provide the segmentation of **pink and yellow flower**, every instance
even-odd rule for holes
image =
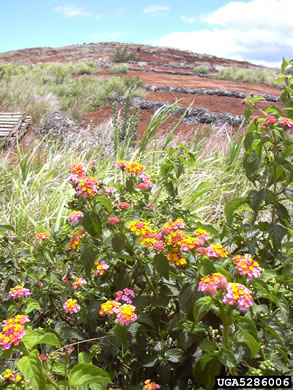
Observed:
[[[152,231],[152,229],[149,225],[149,222],[137,221],[130,221],[130,223],[127,228],[136,234],[137,236],[144,235],[147,233]]]
[[[176,266],[183,267],[187,265],[188,264],[186,258],[184,258],[180,250],[180,249],[173,248],[172,250],[167,252],[167,255],[171,264],[176,264]]]
[[[223,296],[223,301],[224,303],[228,303],[230,305],[237,305],[238,308],[240,312],[244,312],[248,310],[253,304],[253,299],[251,293],[251,292],[248,288],[241,284],[237,283],[228,283],[227,290],[227,294]]]
[[[194,249],[199,247],[201,245],[202,241],[197,237],[189,237],[189,236],[185,238],[179,243],[181,250],[186,251],[190,251]]]
[[[99,314],[103,316],[106,315],[116,314],[117,313],[119,308],[120,308],[121,304],[115,300],[109,300],[107,301],[101,305],[101,310],[100,308]]]
[[[134,162],[128,162],[126,165],[126,169],[125,167],[126,172],[133,174],[137,176],[141,174],[143,172],[144,168],[145,167],[141,164],[137,162],[133,161]]]
[[[78,177],[85,176],[86,174],[86,170],[83,164],[79,162],[71,164],[69,170],[73,175],[77,175]]]
[[[134,322],[137,320],[137,316],[135,312],[136,309],[135,306],[128,304],[122,304],[124,305],[120,306],[117,312],[117,321],[127,326],[131,324],[130,323]]]
[[[75,299],[68,299],[63,305],[64,310],[68,313],[72,314],[73,313],[77,313],[80,309],[80,307]]]
[[[207,231],[203,229],[199,228],[200,229],[197,229],[194,233],[195,236],[201,240],[201,245],[202,245],[210,239],[210,237]]]
[[[128,304],[131,304],[132,302],[132,298],[135,298],[135,294],[133,290],[126,288],[122,290],[124,291],[120,291],[116,292],[116,301],[119,302],[121,300]]]
[[[12,299],[20,298],[29,296],[32,293],[27,289],[22,286],[23,285],[18,285],[15,287],[10,289],[9,294],[10,295]]]
[[[177,219],[174,221],[171,220],[164,224],[163,228],[167,228],[171,230],[172,231],[180,229],[183,229],[185,226],[185,224],[183,220],[181,219]]]
[[[181,230],[174,230],[176,231],[172,231],[167,237],[167,245],[175,247],[179,247],[181,246],[181,242],[188,237],[186,233]]]
[[[78,278],[73,282],[72,287],[75,291],[76,290],[83,285],[86,285],[87,283],[88,282],[84,279],[82,278]]]
[[[237,272],[241,275],[247,276],[249,280],[251,280],[255,277],[257,278],[261,276],[262,269],[259,265],[259,263],[255,261],[247,255],[243,256],[239,255],[237,256],[232,259],[233,263],[236,267]]]
[[[10,349],[11,345],[17,346],[22,338],[26,333],[24,329],[24,325],[25,323],[30,321],[28,316],[22,315],[18,315],[10,319],[3,321],[2,326],[2,332],[0,332],[0,345],[2,346],[2,350]]]
[[[147,380],[145,380],[143,390],[155,390],[160,388],[160,385],[157,384],[149,379]]]
[[[35,239],[35,240],[40,241],[46,240],[50,238],[50,236],[51,236],[49,232],[43,232],[36,234]]]
[[[156,240],[157,233],[156,230],[152,230],[151,228],[151,230],[146,233],[147,234],[142,235],[139,241],[142,245],[145,245],[148,249],[151,245],[155,244]]]
[[[10,369],[6,369],[5,371],[5,375],[4,373],[3,378],[5,378],[5,380],[9,380],[8,381],[17,383],[21,381],[22,380],[22,376],[17,373],[18,372],[13,371]]]
[[[80,211],[74,211],[69,215],[68,220],[70,222],[76,224],[80,221],[79,220],[83,218],[84,214]]]
[[[70,246],[71,250],[74,251],[79,247],[81,243],[80,239],[81,237],[85,232],[85,230],[81,228],[82,229],[77,230],[71,239]]]
[[[78,180],[76,190],[76,195],[81,197],[82,195],[83,199],[87,199],[89,196],[93,197],[98,193],[97,186],[99,183],[97,179],[91,176],[80,176]]]
[[[214,273],[204,277],[200,279],[198,290],[203,292],[206,295],[214,296],[217,290],[226,290],[228,283],[227,278],[223,275],[219,273]]]
[[[103,261],[95,260],[96,270],[94,271],[94,275],[97,276],[102,276],[109,267],[110,266],[106,264],[105,261]]]
[[[293,127],[293,120],[289,118],[281,117],[280,119],[279,117],[278,123],[280,124],[286,129],[290,128],[291,130]]]
[[[228,252],[227,250],[226,252],[221,244],[212,244],[210,247],[206,248],[206,252],[207,256],[214,258],[226,258],[228,254]]]
[[[121,170],[125,170],[126,166],[127,166],[128,162],[127,160],[121,160],[117,162],[117,167],[121,169]]]

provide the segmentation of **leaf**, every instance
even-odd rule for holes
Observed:
[[[254,108],[252,107],[248,108],[244,111],[244,116],[247,122],[249,122],[250,118],[254,111]]]
[[[259,165],[261,160],[260,159],[256,154],[255,152],[251,152],[250,154],[245,156],[243,163],[244,168],[246,172],[247,177],[250,178],[257,172]]]
[[[213,305],[213,298],[210,296],[205,296],[207,297],[202,297],[200,298],[195,302],[193,310],[194,319],[197,323],[199,320],[200,314],[203,312],[207,312]]]
[[[41,307],[40,306],[39,302],[37,300],[30,298],[29,298],[25,301],[26,305],[26,309],[25,307],[24,312],[25,314],[29,314],[33,311],[36,310],[40,310]]]
[[[56,347],[60,348],[61,346],[58,336],[54,333],[36,329],[36,330],[27,331],[26,335],[22,338],[22,341],[29,350],[33,349],[36,345],[41,344],[45,344],[52,345]]]
[[[118,234],[120,235],[116,235],[112,238],[112,242],[111,240],[113,250],[119,253],[120,252],[124,249],[125,245],[125,240],[122,234]]]
[[[89,354],[85,352],[80,352],[78,355],[78,362],[80,363],[84,363],[86,364],[91,363],[91,358]]]
[[[19,360],[18,359],[17,365],[19,369],[25,378],[29,380],[33,390],[46,390],[46,382],[42,370],[42,364],[38,354],[38,350],[34,350],[27,356],[25,356]]]
[[[242,205],[247,202],[246,201],[246,200],[242,198],[237,198],[228,202],[225,206],[225,214],[228,226],[229,225],[231,225],[233,221],[233,215],[236,210]]]
[[[265,189],[261,189],[260,191],[251,191],[249,195],[251,195],[250,197],[249,204],[252,209],[256,212],[258,212],[263,201],[272,201],[273,197],[273,193],[269,190]]]
[[[150,355],[150,356],[148,355],[143,361],[143,367],[153,367],[157,364],[158,360],[159,360],[157,355]]]
[[[256,356],[260,349],[260,345],[257,341],[252,335],[241,328],[236,332],[235,338],[238,342],[245,343],[248,347],[249,348],[251,353],[251,357],[253,358]]]
[[[222,349],[218,355],[218,359],[225,367],[229,368],[233,368],[237,366],[237,362],[233,354],[230,350],[224,349]]]
[[[128,330],[127,326],[123,325],[124,324],[117,323],[114,328],[114,333],[116,337],[121,343],[121,344],[126,345],[128,344]]]
[[[99,195],[95,197],[96,200],[106,208],[109,213],[112,213],[113,209],[113,207],[111,201],[104,196],[103,195]]]
[[[84,386],[89,384],[96,383],[104,384],[111,383],[111,380],[106,372],[100,368],[91,364],[80,363],[73,367],[73,369],[68,373],[69,386]]]
[[[97,214],[92,213],[90,214],[85,214],[81,221],[82,225],[87,232],[94,237],[100,235],[102,232],[101,221]]]
[[[81,248],[80,261],[81,263],[84,267],[87,277],[90,277],[94,264],[96,256],[94,249],[91,246],[87,245],[82,245]]]
[[[178,363],[182,361],[184,356],[183,355],[183,351],[181,349],[177,348],[173,348],[166,351],[165,356],[167,359],[169,361],[173,363]]]
[[[271,227],[269,233],[270,233],[270,237],[273,243],[273,246],[275,250],[279,250],[280,249],[283,237],[287,234],[287,230],[286,226],[281,223],[282,222],[278,221],[273,225]]]
[[[158,273],[164,277],[169,280],[169,262],[166,256],[162,254],[156,254],[154,258],[154,266]]]
[[[192,319],[193,308],[195,300],[200,296],[200,294],[197,290],[195,283],[189,284],[191,283],[186,283],[182,288],[179,295],[179,306],[181,310],[185,313]]]

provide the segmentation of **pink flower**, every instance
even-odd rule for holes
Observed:
[[[78,163],[75,163],[71,164],[69,169],[70,171],[73,175],[77,175],[79,177],[84,176],[86,175],[86,171],[85,168],[82,163],[76,162]]]
[[[254,276],[255,277],[257,278],[261,276],[262,269],[256,261],[249,257],[249,255],[242,256],[238,255],[238,256],[232,258],[233,263],[236,267],[237,272],[241,275],[247,276],[249,280],[252,280]]]
[[[122,300],[126,303],[130,304],[132,303],[132,299],[130,299],[135,297],[135,294],[133,290],[125,288],[123,291],[120,291],[116,292],[116,300],[117,302],[121,300]]]
[[[121,306],[120,306],[117,312],[117,321],[127,326],[131,323],[136,321],[137,317],[136,313],[135,315],[135,310],[136,310],[135,306],[129,304],[125,304]]]
[[[30,321],[28,316],[22,315],[16,315],[16,316],[10,319],[3,321],[2,326],[3,329],[0,333],[0,345],[2,346],[2,350],[5,350],[10,349],[11,345],[17,346],[22,338],[26,333],[24,329],[24,325],[25,323]]]
[[[109,217],[108,220],[111,225],[112,225],[116,224],[120,222],[120,219],[118,217],[112,216],[114,217]]]
[[[160,240],[157,240],[153,245],[153,249],[157,252],[161,252],[165,250],[166,246],[164,242]]]
[[[153,184],[153,182],[152,184],[149,180],[149,182],[142,182],[136,185],[136,188],[141,189],[145,189],[152,188]]]
[[[122,202],[118,204],[118,207],[121,209],[126,209],[130,207],[130,204],[126,202]]]
[[[87,283],[87,281],[85,279],[81,278],[77,278],[73,283],[72,287],[75,291],[76,290],[83,285],[86,285]]]
[[[36,234],[35,239],[35,240],[40,241],[46,240],[50,238],[50,233],[48,232],[44,232]]]
[[[10,295],[12,299],[20,298],[29,296],[31,294],[29,290],[20,285],[18,285],[15,287],[10,289],[9,295]]]
[[[39,356],[41,361],[45,362],[46,361],[48,360],[49,355],[47,354],[40,354],[40,356]]]
[[[237,305],[238,308],[240,312],[244,312],[248,310],[253,304],[253,299],[251,293],[251,292],[248,288],[241,284],[237,283],[228,283],[227,290],[227,294],[223,297],[223,301],[224,303],[228,303],[230,305]]]
[[[64,304],[63,307],[66,312],[72,314],[72,313],[76,313],[80,310],[80,306],[78,304],[76,300],[72,299],[68,299]]]
[[[121,160],[117,162],[117,167],[121,169],[121,170],[125,170],[126,166],[127,166],[128,162],[127,160]]]
[[[80,176],[78,182],[76,189],[76,195],[78,196],[82,195],[83,199],[87,199],[89,195],[93,197],[98,193],[97,186],[99,184],[98,180],[91,176]]]
[[[293,127],[293,120],[288,118],[282,117],[278,120],[278,123],[282,125],[286,128],[290,128],[291,130]]]
[[[106,195],[110,195],[115,193],[117,191],[116,188],[112,187],[108,187],[104,189],[106,190],[105,191]]]
[[[201,291],[206,295],[214,296],[217,290],[225,290],[227,287],[228,283],[227,278],[223,275],[219,273],[214,273],[201,278],[199,285],[198,290]]]
[[[277,121],[276,117],[272,116],[268,116],[266,119],[266,123],[269,125],[271,125],[277,122]]]
[[[150,209],[155,210],[156,208],[156,206],[152,204],[147,204],[146,207]]]
[[[110,266],[106,264],[105,261],[101,261],[101,263],[99,260],[95,260],[96,270],[94,271],[94,275],[97,276],[102,276],[109,267]]]
[[[76,224],[80,221],[79,220],[83,218],[84,214],[80,211],[74,211],[69,215],[68,220],[70,222]]]

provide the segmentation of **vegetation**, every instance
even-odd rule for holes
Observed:
[[[275,86],[274,81],[278,75],[276,71],[269,71],[252,69],[248,69],[240,68],[236,66],[226,67],[222,68],[214,78],[222,80],[227,80],[243,82],[250,83],[257,83],[264,84],[270,86]]]
[[[174,134],[184,117],[173,121],[169,134],[162,140],[154,139],[155,132],[174,111],[174,106],[160,108],[154,115],[140,141],[133,145],[135,115],[128,110],[122,114],[116,110],[113,136],[113,153],[108,156],[103,155],[103,145],[96,150],[55,150],[53,144],[44,154],[38,146],[24,154],[18,147],[18,166],[3,163],[0,188],[3,202],[0,257],[1,269],[0,334],[1,388],[49,389],[131,390],[160,388],[164,390],[210,390],[214,388],[216,375],[254,376],[259,382],[264,375],[292,375],[293,365],[291,346],[293,317],[292,308],[292,233],[290,217],[292,213],[292,141],[293,117],[291,109],[293,76],[285,75],[285,71],[293,63],[284,60],[280,79],[285,85],[281,98],[285,105],[287,116],[276,106],[258,111],[258,98],[248,97],[245,115],[250,124],[243,134],[241,127],[235,138],[231,140],[226,154],[215,153],[208,155],[202,152],[209,133],[206,128],[187,144],[171,145]],[[259,118],[251,116],[260,111]]]
[[[139,58],[137,57],[135,52],[131,51],[129,51],[125,46],[122,50],[122,48],[117,48],[113,56],[112,61],[117,63],[122,62],[135,61],[139,61]]]
[[[196,73],[204,74],[208,74],[209,73],[209,69],[208,66],[204,65],[200,65],[196,67],[195,67],[193,71]]]
[[[119,96],[145,96],[145,92],[142,87],[142,83],[137,79],[115,77],[101,80],[84,76],[81,78],[71,78],[72,74],[91,74],[99,71],[94,64],[81,62],[74,64],[46,64],[35,66],[21,66],[9,64],[1,64],[0,69],[0,104],[3,109],[9,111],[25,110],[32,118],[34,123],[38,123],[40,119],[46,117],[47,114],[57,110],[62,110],[66,111],[75,119],[80,120],[85,113],[97,106],[111,102]]]
[[[124,65],[115,65],[117,66],[113,66],[109,68],[109,73],[112,74],[118,74],[122,73],[123,74],[127,74],[128,72],[128,68]]]

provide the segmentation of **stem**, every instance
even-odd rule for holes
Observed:
[[[224,347],[228,350],[230,350],[229,335],[229,326],[227,323],[227,313],[225,310],[224,306],[221,304],[220,311],[220,315],[223,325],[223,343]],[[237,371],[236,367],[232,367],[230,370],[230,371],[233,376],[237,375]]]

